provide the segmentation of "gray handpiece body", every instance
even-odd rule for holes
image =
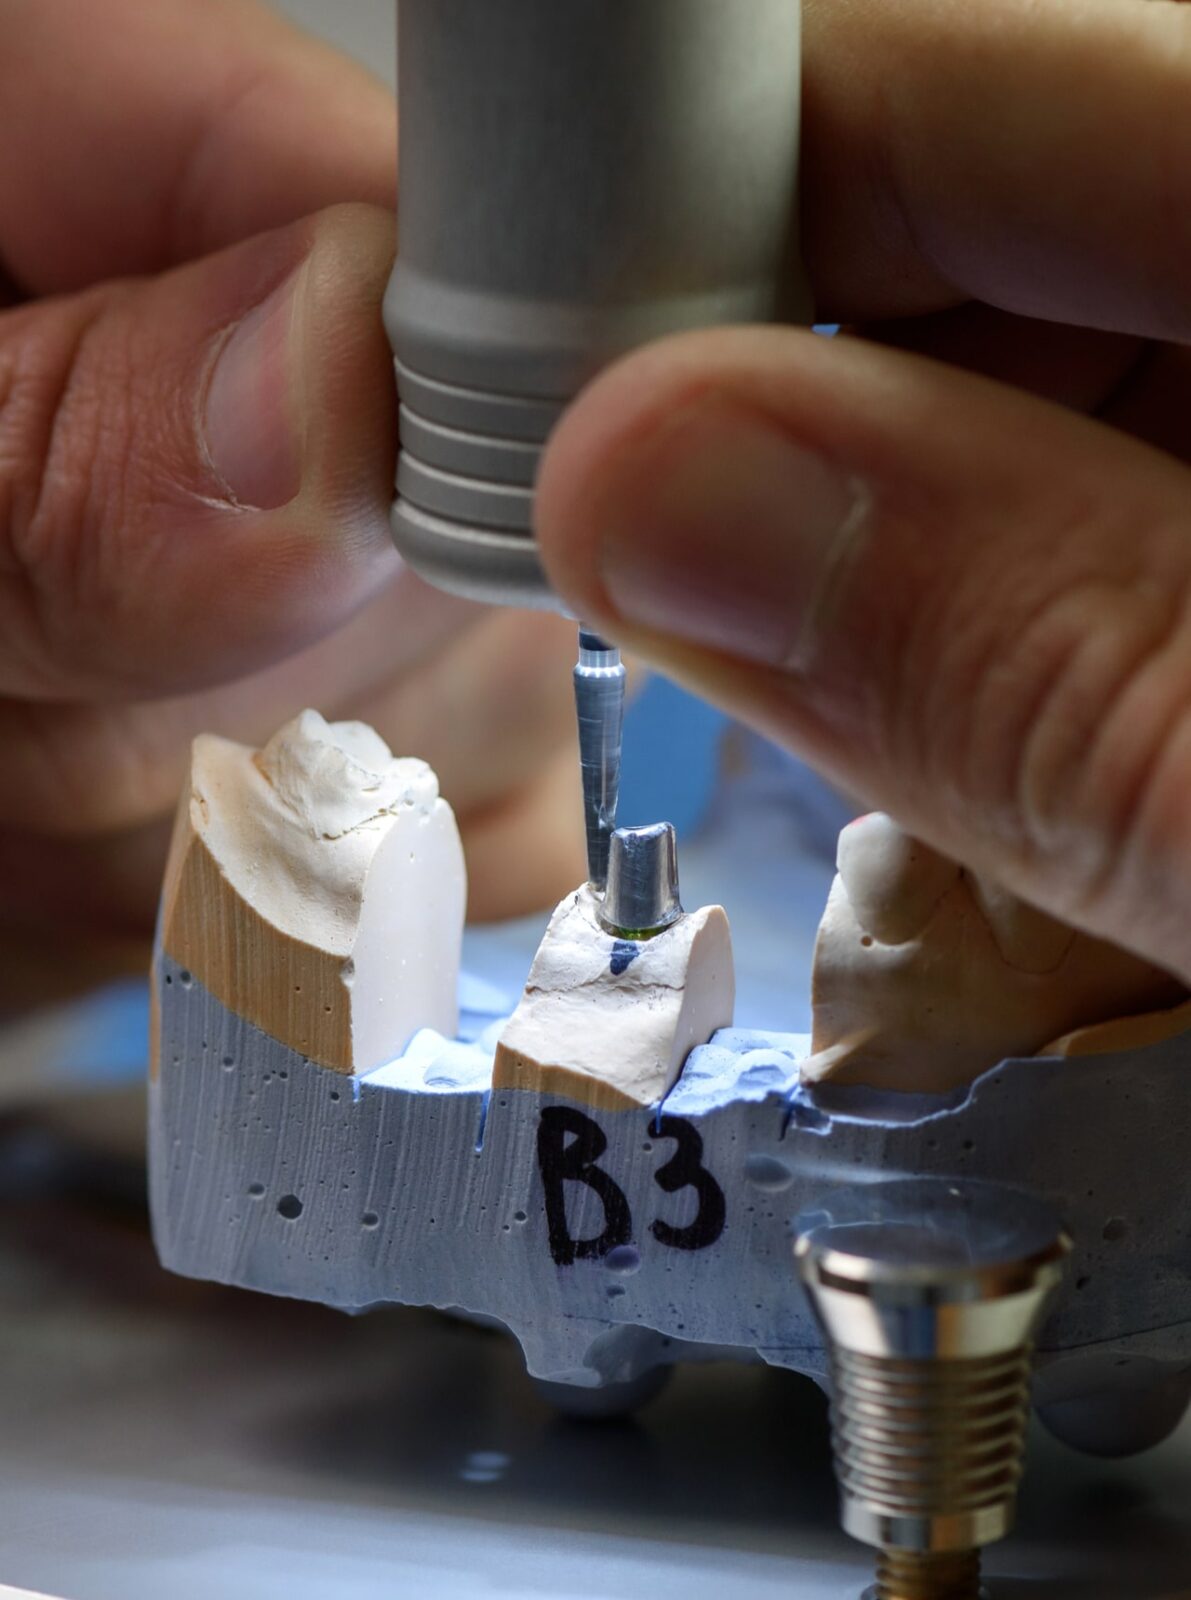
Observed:
[[[664,334],[708,324],[809,321],[807,296],[798,265],[797,184],[799,133],[800,0],[398,0],[398,75],[400,128],[399,249],[385,308],[401,403],[394,538],[409,563],[433,584],[472,598],[513,604],[554,605],[532,538],[534,483],[543,445],[561,413],[587,382],[617,356]]]

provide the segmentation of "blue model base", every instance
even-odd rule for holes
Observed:
[[[674,1361],[735,1355],[825,1378],[825,1354],[791,1263],[791,1221],[839,1183],[917,1173],[986,1178],[1043,1194],[1061,1212],[1076,1242],[1070,1271],[1042,1338],[1036,1401],[1066,1435],[1096,1447],[1094,1416],[1120,1412],[1133,1422],[1160,1393],[1180,1416],[1191,1379],[1191,1210],[1187,1202],[1188,1043],[1179,1039],[1129,1056],[1004,1062],[968,1089],[943,1098],[800,1087],[805,1037],[729,1030],[692,1054],[677,1085],[656,1109],[605,1112],[548,1094],[490,1090],[497,1022],[469,1044],[420,1033],[400,1060],[354,1081],[313,1064],[229,1012],[167,958],[162,958],[160,1073],[150,1092],[150,1154],[153,1227],[162,1262],[177,1272],[358,1311],[385,1301],[432,1306],[499,1321],[520,1341],[530,1374],[553,1383],[591,1387],[631,1383]]]

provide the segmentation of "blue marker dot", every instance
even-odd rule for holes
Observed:
[[[617,940],[614,944],[611,957],[610,968],[613,977],[623,974],[640,953],[640,945],[637,941],[625,940]]]

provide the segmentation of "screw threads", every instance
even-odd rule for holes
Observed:
[[[1030,1346],[1003,1355],[963,1360],[912,1360],[875,1357],[841,1349],[834,1351],[833,1440],[846,1529],[867,1543],[928,1551],[971,1549],[1003,1536],[1010,1526],[1021,1471],[1029,1406]],[[950,1592],[924,1589],[923,1596]]]
[[[1010,1531],[1024,1456],[1033,1342],[1071,1243],[1046,1203],[1000,1186],[938,1179],[901,1179],[839,1191],[799,1221],[794,1255],[830,1352],[833,1377],[832,1430],[843,1527],[852,1537],[881,1551],[879,1581],[865,1600],[979,1600],[979,1550]]]
[[[981,1600],[980,1555],[977,1551],[927,1554],[887,1549],[879,1560],[876,1587],[870,1592],[871,1600]]]

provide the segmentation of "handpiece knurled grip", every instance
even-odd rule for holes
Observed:
[[[476,598],[522,604],[554,605],[532,542],[534,483],[543,446],[564,408],[603,366],[639,344],[681,329],[725,323],[810,320],[797,249],[800,0],[399,0],[400,223],[398,259],[385,305],[402,406],[394,538],[411,565],[438,586]]]

